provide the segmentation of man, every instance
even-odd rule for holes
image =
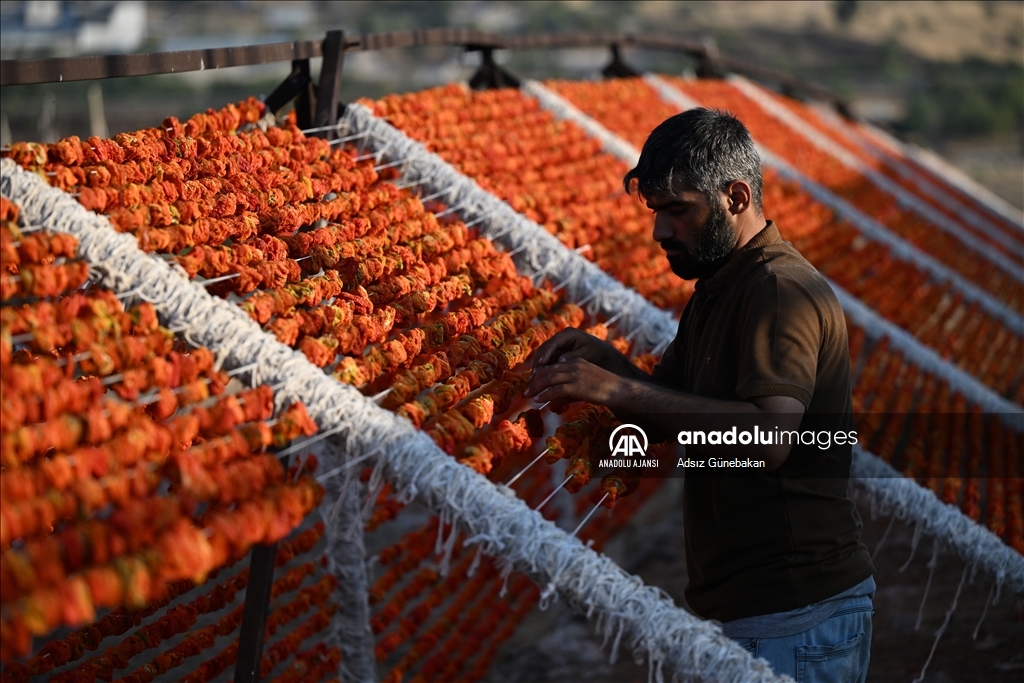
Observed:
[[[765,466],[738,470],[688,469],[684,486],[684,525],[689,582],[684,595],[697,615],[722,622],[723,632],[798,681],[864,681],[869,661],[874,568],[860,539],[861,521],[847,491],[853,436],[848,341],[844,315],[829,285],[763,215],[760,161],[747,129],[729,113],[696,108],[666,120],[650,134],[637,165],[623,180],[628,192],[635,188],[655,215],[653,237],[661,245],[676,276],[698,280],[674,340],[649,377],[609,345],[577,330],[562,331],[538,350],[527,395],[540,402],[586,401],[610,407],[623,421],[639,425],[656,440],[684,441],[684,433],[744,431],[761,434],[743,443],[730,439],[688,447],[687,459],[704,462],[738,458]]]

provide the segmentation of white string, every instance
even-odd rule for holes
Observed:
[[[916,551],[918,547],[923,529],[923,522],[918,519],[911,542],[911,549],[909,557],[899,569],[901,573],[907,569],[916,555]]]
[[[930,590],[933,581],[935,570],[937,566],[939,546],[939,540],[936,538],[933,543],[933,553],[931,559],[927,565],[929,572],[916,620],[914,631],[919,630],[922,622],[924,609]]]
[[[381,449],[377,449],[344,463],[317,477],[317,481],[322,484],[340,474],[375,455]]]
[[[540,461],[541,458],[548,453],[550,449],[546,449],[533,460],[511,479],[505,483],[505,486],[509,487],[522,476],[535,464]]]
[[[401,160],[395,161],[380,165],[374,166],[374,171],[377,171],[393,167],[399,166],[405,163],[407,160],[403,159]]]
[[[583,527],[596,512],[610,493],[606,492],[594,507],[583,519],[574,530],[571,535],[576,536]]]
[[[365,132],[357,134],[334,139],[329,141],[328,144],[331,145],[338,144],[356,139],[367,137],[370,133]]]
[[[993,603],[993,594],[996,586],[992,585],[986,599],[984,608],[981,616],[972,634],[972,640],[977,640],[981,627],[986,617],[990,607]]]
[[[889,535],[895,522],[895,516],[892,516],[881,539],[879,541],[871,556],[871,560],[874,561],[878,555]]]
[[[456,205],[442,211],[434,214],[435,218],[439,218],[459,210],[465,206],[465,203],[461,203],[463,204]]]
[[[945,615],[944,620],[935,634],[935,639],[927,659],[922,667],[920,674],[914,679],[913,683],[921,683],[924,679],[927,669],[933,658],[939,642],[947,627],[950,621],[951,617],[957,606],[959,598],[967,576],[968,566],[965,566],[962,575],[961,579],[950,606]]]
[[[287,456],[299,451],[313,444],[340,432],[345,428],[345,425],[339,425],[331,429],[321,432],[302,441],[294,444],[290,447],[282,450],[275,453],[276,456],[281,457]]]
[[[572,479],[572,475],[570,475],[559,485],[538,505],[534,509],[535,511],[539,511]]]

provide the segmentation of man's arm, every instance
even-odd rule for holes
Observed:
[[[653,384],[635,375],[623,376],[581,358],[575,358],[535,368],[525,395],[534,397],[536,401],[562,403],[585,401],[606,406],[614,411],[619,418],[640,426],[657,441],[675,440],[679,431],[729,431],[734,427],[739,431],[753,432],[755,424],[763,432],[798,429],[805,409],[799,400],[786,396],[753,397],[749,400],[726,401],[694,396]],[[742,444],[701,446],[701,452],[714,457],[747,457],[766,461],[767,469],[773,470],[782,465],[791,450],[791,444]]]

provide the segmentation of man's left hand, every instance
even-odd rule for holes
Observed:
[[[583,401],[615,408],[630,381],[582,359],[578,358],[533,369],[534,370],[524,396],[533,397],[538,404],[549,401],[557,406],[577,401]]]

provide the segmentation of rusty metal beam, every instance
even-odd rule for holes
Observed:
[[[25,60],[5,60],[0,63],[0,86],[85,80],[175,73],[295,60],[321,56],[321,41],[304,41],[236,47],[153,53]]]
[[[788,89],[833,103],[842,111],[848,113],[843,99],[822,87],[764,67],[717,55],[701,42],[677,37],[613,32],[583,32],[523,35],[505,37],[477,30],[454,28],[431,29],[351,35],[344,36],[343,53],[430,46],[460,46],[470,50],[518,50],[617,46],[686,54],[699,60],[703,71],[713,73],[729,70],[777,83]],[[0,86],[173,73],[323,57],[323,41],[317,40],[227,48],[143,54],[25,60],[6,60],[0,63]]]

